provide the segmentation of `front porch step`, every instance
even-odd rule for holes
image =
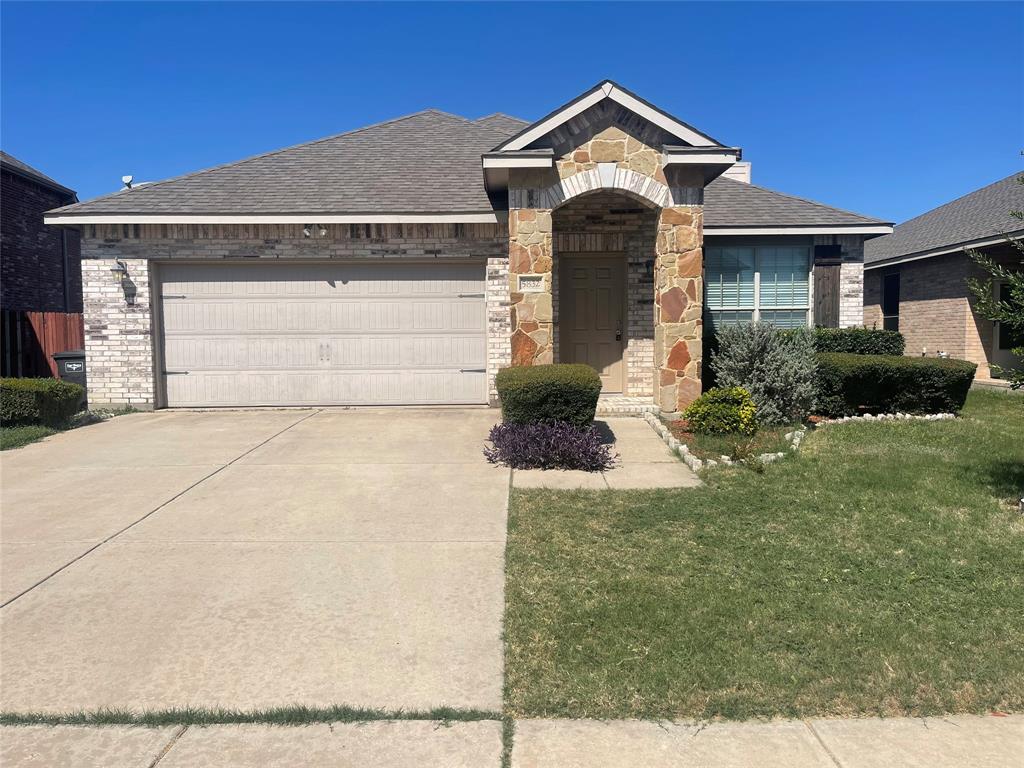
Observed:
[[[648,397],[633,397],[617,395],[599,396],[596,414],[599,417],[606,416],[629,416],[642,417],[644,413],[650,412],[655,414],[659,412],[658,406]]]

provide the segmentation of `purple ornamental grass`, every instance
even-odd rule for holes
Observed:
[[[602,442],[601,436],[595,425],[579,428],[564,422],[525,424],[502,423],[493,427],[489,436],[492,446],[484,449],[484,455],[490,463],[504,464],[514,469],[575,469],[593,472],[609,470],[618,458],[611,454],[610,446]]]

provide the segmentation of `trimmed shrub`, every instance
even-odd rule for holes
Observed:
[[[500,370],[496,378],[496,387],[501,404],[503,420],[508,423],[523,424],[563,422],[578,427],[584,427],[593,423],[601,387],[600,379],[595,369],[583,364],[550,364],[535,366],[511,367]]]
[[[866,355],[881,355],[900,356],[904,354],[905,342],[904,337],[897,331],[870,329],[861,327],[841,328],[832,328],[816,327],[814,331],[814,344],[816,352],[848,353]]]
[[[727,388],[714,388],[707,391],[685,409],[683,416],[687,421],[690,431],[701,434],[722,434],[735,433],[751,435],[757,431],[756,405],[749,392],[739,386]]]
[[[818,412],[829,417],[856,415],[862,412],[890,413],[894,412],[917,413],[959,412],[964,404],[974,376],[976,364],[963,360],[835,353],[820,353],[818,357]]]
[[[85,392],[80,385],[56,379],[34,378],[0,378],[0,422],[4,425],[41,424],[52,427],[63,426],[78,409]]]
[[[592,425],[581,429],[564,422],[526,424],[503,423],[493,427],[489,436],[493,446],[483,449],[488,462],[504,464],[514,469],[575,469],[594,472],[608,470],[615,462],[608,444],[604,443],[597,428]]]
[[[783,330],[769,323],[751,323],[719,328],[717,334],[718,351],[713,355],[711,366],[715,374],[715,384],[720,387],[741,387],[750,393],[757,407],[758,422],[765,425],[785,424],[805,420],[814,405],[816,390],[816,359],[813,344],[813,336],[809,329]]]

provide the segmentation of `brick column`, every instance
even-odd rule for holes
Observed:
[[[511,365],[524,365],[545,364],[553,362],[552,251],[552,218],[550,209],[530,208],[514,208],[509,211],[509,266],[511,317]],[[542,288],[538,292],[519,291],[519,275],[542,275]]]
[[[655,399],[663,412],[679,412],[701,394],[702,337],[702,205],[681,205],[663,208],[659,216],[656,247],[655,296],[656,323],[655,332],[655,364],[658,369],[658,382]]]

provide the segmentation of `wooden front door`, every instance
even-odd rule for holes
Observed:
[[[562,362],[587,364],[596,369],[601,377],[603,392],[620,393],[624,391],[624,366],[623,357],[625,322],[625,259],[621,256],[566,256],[561,258],[560,284],[559,355]]]

